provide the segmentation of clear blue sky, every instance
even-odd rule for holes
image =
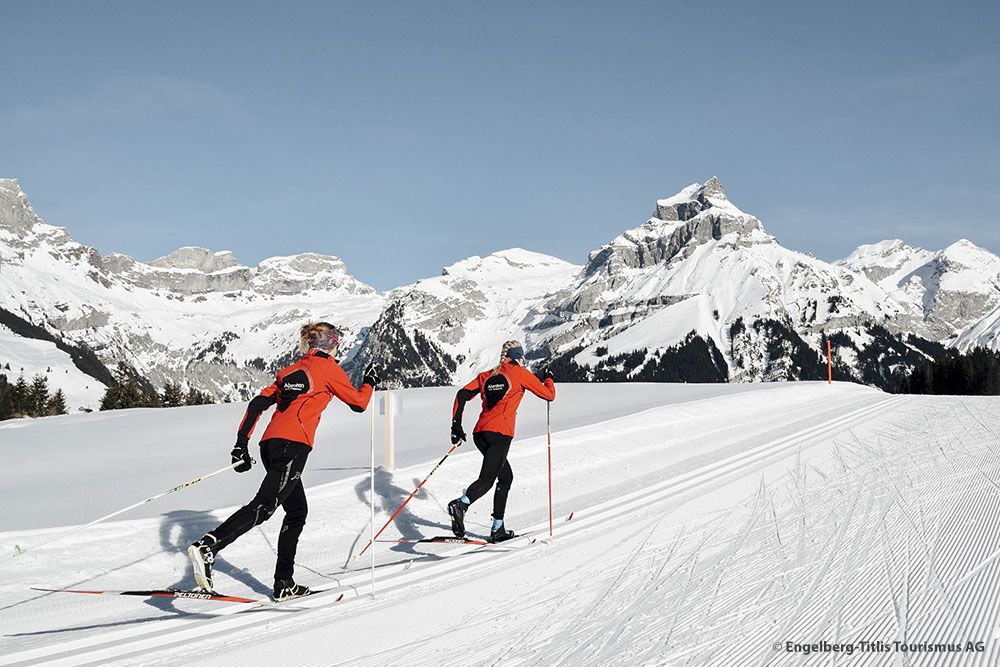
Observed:
[[[893,236],[936,249],[961,237],[1000,252],[1000,11],[995,3],[506,2],[502,3],[7,2],[0,46],[0,176],[19,178],[40,215],[103,252],[120,251],[148,261],[184,244],[231,250],[247,265],[273,255],[313,251],[341,256],[356,277],[384,289],[438,273],[441,267],[464,257],[517,245],[582,263],[589,251],[648,218],[656,199],[718,174],[736,204],[760,217],[783,244],[833,260],[859,244]]]

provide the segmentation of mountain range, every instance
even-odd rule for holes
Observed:
[[[351,276],[339,258],[311,253],[266,259],[254,267],[242,265],[232,253],[188,246],[146,263],[115,252],[105,256],[38,218],[16,180],[0,179],[0,374],[43,374],[64,390],[70,408],[94,408],[112,378],[111,368],[123,361],[157,388],[170,381],[207,392],[219,399],[245,399],[271,380],[273,372],[295,356],[298,327],[306,320],[332,320],[346,331],[342,363],[354,375],[371,360],[379,364],[390,386],[444,385],[463,381],[496,363],[500,343],[510,338],[525,339],[531,361],[552,364],[564,380],[763,381],[825,378],[824,341],[831,340],[838,377],[889,388],[922,360],[944,349],[1000,348],[1000,258],[964,239],[938,252],[917,248],[895,239],[863,246],[833,264],[781,246],[757,218],[732,204],[715,176],[656,202],[652,217],[591,252],[582,266],[517,247],[456,262],[437,275],[383,293]]]

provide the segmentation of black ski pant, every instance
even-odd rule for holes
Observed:
[[[487,493],[490,487],[496,482],[496,489],[494,493],[493,515],[494,519],[503,519],[508,496],[513,480],[513,472],[507,458],[513,437],[494,432],[482,431],[473,434],[474,444],[484,457],[478,479],[469,486],[465,493],[472,503]]]
[[[268,439],[260,443],[261,460],[267,472],[257,493],[249,503],[237,511],[211,533],[218,541],[213,551],[219,551],[253,528],[270,518],[280,504],[285,514],[278,540],[275,579],[292,579],[298,540],[304,526],[308,508],[301,475],[311,448],[305,444],[282,439]]]

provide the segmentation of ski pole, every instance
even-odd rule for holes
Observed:
[[[371,533],[370,544],[374,542],[375,538],[374,531],[375,511],[374,507],[375,499],[374,472],[374,443],[375,419],[374,408],[371,408],[371,415],[370,443],[371,447],[371,463],[370,484],[371,498],[370,507],[371,511],[370,524],[370,529]],[[371,554],[371,597],[375,599],[375,549],[373,548]]]
[[[204,480],[232,469],[237,465],[241,464],[240,460],[214,472],[206,474],[178,485],[164,492],[146,499],[77,527],[33,547],[27,548],[20,548],[15,551],[14,557],[32,550],[36,550],[82,530],[102,522],[157,499],[198,483]]]
[[[373,544],[373,540],[379,537],[384,530],[388,527],[408,503],[417,493],[427,481],[445,461],[451,453],[461,445],[463,441],[460,440],[458,443],[454,444],[451,448],[434,467],[431,471],[410,494],[406,499],[396,510],[388,520],[374,536],[372,540],[359,553],[355,555],[355,558],[359,557]]]
[[[546,409],[547,446],[548,460],[548,488],[549,510],[549,530],[550,538],[553,538],[553,513],[552,490],[552,470],[551,447],[551,402],[546,402]]]

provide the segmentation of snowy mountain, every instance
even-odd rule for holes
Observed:
[[[554,356],[570,353],[575,364],[588,368],[617,367],[611,379],[645,377],[642,368],[667,347],[690,344],[692,333],[703,340],[710,355],[704,362],[719,369],[720,379],[763,380],[803,377],[804,368],[798,358],[803,350],[818,350],[821,332],[835,330],[859,331],[872,322],[905,329],[912,315],[908,307],[887,297],[886,291],[861,274],[782,247],[754,216],[742,211],[729,201],[719,181],[715,177],[703,184],[694,183],[672,197],[658,201],[654,215],[641,226],[627,231],[591,254],[579,283],[553,307],[553,317],[533,331],[534,344]],[[642,355],[626,355],[638,350]]]
[[[475,256],[444,268],[441,275],[393,290],[388,294],[385,308],[372,327],[365,343],[355,360],[356,366],[375,359],[384,367],[386,380],[408,386],[446,384],[472,377],[475,373],[498,363],[499,346],[505,339],[522,339],[525,333],[548,316],[546,302],[556,294],[572,287],[582,267],[542,254],[512,247],[483,258]]]
[[[64,229],[47,225],[35,214],[16,180],[0,180],[0,309],[52,333],[67,343],[89,346],[108,367],[123,359],[158,387],[170,379],[222,396],[244,397],[269,381],[272,371],[294,354],[298,327],[307,319],[330,319],[347,328],[349,347],[353,347],[362,328],[374,321],[385,297],[349,275],[340,259],[311,253],[265,260],[256,267],[242,266],[231,253],[187,247],[147,264],[117,253],[107,256],[74,241]],[[93,382],[88,393],[73,397],[93,406]],[[31,356],[8,347],[10,357]],[[69,370],[64,358],[59,364]]]
[[[1000,258],[964,240],[935,253],[892,240],[865,246],[835,264],[782,247],[757,218],[733,205],[716,177],[657,201],[652,217],[593,251],[583,267],[518,247],[456,262],[437,275],[383,294],[352,277],[340,259],[311,253],[266,259],[255,267],[242,265],[232,253],[187,246],[148,263],[118,253],[105,256],[38,218],[15,180],[0,180],[0,366],[11,363],[6,375],[50,373],[53,388],[64,384],[72,406],[94,406],[118,361],[129,363],[157,387],[174,380],[222,398],[244,398],[269,381],[273,371],[292,357],[298,325],[309,319],[332,320],[348,329],[345,365],[353,373],[375,359],[392,386],[451,385],[495,364],[500,342],[523,337],[532,360],[553,363],[563,378],[581,380],[758,381],[825,378],[824,338],[834,341],[836,376],[888,387],[944,343],[965,350],[977,345],[1000,346]]]
[[[963,239],[937,252],[909,246],[899,239],[861,246],[838,264],[864,273],[891,294],[894,299],[917,310],[921,316],[913,324],[912,330],[923,337],[935,340],[944,340],[964,351],[977,346],[995,346],[1000,329],[982,323],[1000,304],[1000,257]]]

